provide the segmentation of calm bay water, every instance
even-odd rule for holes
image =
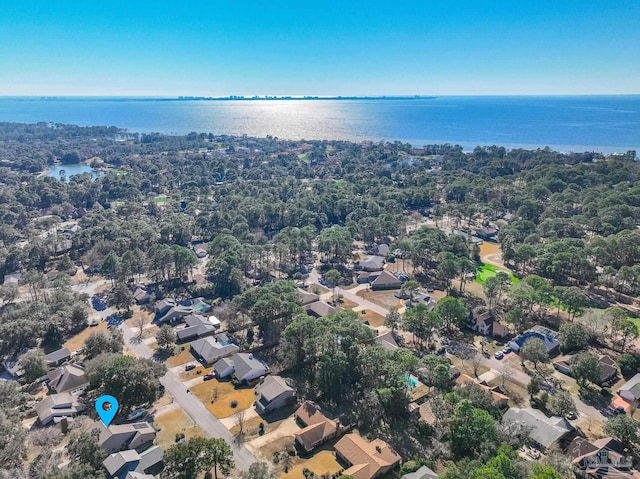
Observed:
[[[134,132],[148,133],[185,134],[192,131],[220,134],[259,136],[273,135],[280,138],[297,139],[384,140],[408,142],[416,146],[438,143],[455,143],[469,150],[478,145],[497,145],[532,148],[548,146],[561,151],[581,151],[624,152],[630,149],[640,150],[640,95],[627,96],[555,97],[440,97],[433,99],[394,100],[180,101],[122,98],[63,98],[50,100],[30,98],[0,98],[0,121],[29,122],[47,121],[83,125],[101,125],[122,127]]]

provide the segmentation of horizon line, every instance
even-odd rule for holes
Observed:
[[[16,95],[0,95],[1,99],[46,99],[69,98],[124,98],[147,99],[180,100],[186,101],[193,100],[212,100],[221,99],[233,101],[290,99],[295,100],[352,99],[408,99],[412,98],[421,99],[433,99],[437,97],[584,97],[607,96],[640,96],[640,92],[636,93],[548,93],[544,94],[538,93],[526,93],[486,94],[424,94],[362,95],[315,95],[311,94],[305,95],[257,95],[253,94],[245,95],[146,95],[124,94],[120,95],[106,94],[94,94],[84,95],[64,94],[60,95],[42,94]]]

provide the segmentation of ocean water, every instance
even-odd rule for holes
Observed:
[[[45,121],[83,125],[101,125],[122,127],[134,132],[148,133],[185,134],[192,131],[219,134],[244,135],[263,137],[268,135],[290,139],[380,140],[409,142],[415,146],[439,143],[459,144],[467,150],[479,145],[534,148],[548,146],[561,151],[578,151],[625,152],[632,149],[640,152],[640,95],[619,96],[527,97],[438,97],[434,99],[356,100],[182,101],[126,98],[66,98],[52,99],[0,97],[0,121],[23,122]]]

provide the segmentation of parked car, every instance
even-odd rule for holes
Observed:
[[[206,381],[210,380],[215,378],[215,373],[213,372],[209,372],[203,376],[203,380]]]
[[[436,351],[437,356],[438,355],[444,355],[446,351],[445,347],[443,346]]]
[[[426,288],[426,291],[432,293],[430,292],[434,292],[434,288],[430,286]]]
[[[570,420],[574,420],[577,419],[577,413],[574,411],[570,411],[570,412],[566,414],[566,419]]]
[[[512,352],[512,348],[510,346],[506,346],[502,351],[505,355],[508,354]]]
[[[194,363],[190,363],[185,366],[185,371],[190,371],[196,368],[196,365]]]
[[[504,358],[504,353],[501,351],[497,351],[494,355],[495,358],[499,360],[500,360]]]

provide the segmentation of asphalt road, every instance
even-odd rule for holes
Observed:
[[[257,461],[253,455],[244,445],[236,443],[231,433],[217,418],[210,413],[199,399],[193,396],[175,373],[169,371],[159,380],[173,399],[209,437],[222,438],[229,443],[233,451],[236,468],[240,470],[247,470],[251,464]],[[122,323],[120,327],[123,333],[125,343],[138,358],[149,358],[153,357],[153,351],[143,343],[138,341],[135,334],[129,327]]]

